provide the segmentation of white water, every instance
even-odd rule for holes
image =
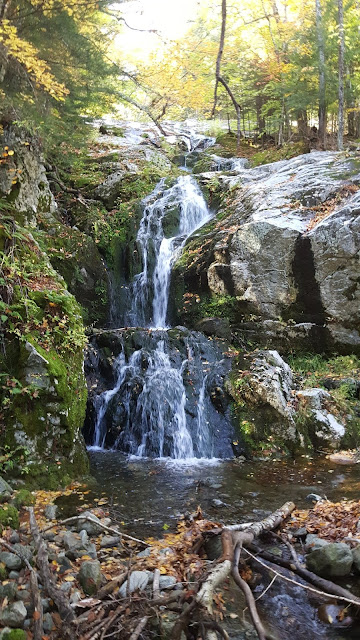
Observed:
[[[125,322],[129,326],[135,326],[165,328],[168,304],[170,277],[172,265],[177,252],[183,247],[188,237],[197,229],[210,219],[211,215],[199,187],[193,178],[189,175],[180,177],[172,187],[166,189],[164,178],[144,201],[144,211],[137,237],[137,242],[142,255],[143,271],[135,277],[130,289],[131,306]],[[178,233],[172,237],[166,237],[166,217],[169,212],[174,216],[178,216]]]

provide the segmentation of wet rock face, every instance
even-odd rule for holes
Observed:
[[[175,268],[174,282],[178,273],[185,284],[185,290],[200,294],[211,293],[217,296],[232,296],[236,298],[240,328],[244,327],[244,335],[258,339],[260,343],[280,345],[282,340],[288,341],[285,330],[283,337],[279,328],[263,326],[265,322],[291,321],[292,342],[301,345],[304,341],[304,325],[308,325],[306,341],[311,333],[314,346],[320,350],[338,348],[346,353],[360,350],[359,318],[358,311],[360,301],[359,268],[360,224],[360,195],[352,191],[352,195],[334,208],[334,212],[314,226],[311,222],[317,213],[311,207],[318,206],[335,196],[349,180],[356,184],[360,181],[355,163],[333,152],[313,152],[296,158],[251,169],[240,166],[228,174],[209,172],[198,176],[204,187],[216,178],[223,193],[232,192],[215,230],[204,234],[195,269],[192,264],[184,269],[184,258]],[[188,246],[189,256],[193,256],[191,241]],[[251,318],[257,316],[257,325],[251,324]],[[206,271],[206,283],[203,275]]]

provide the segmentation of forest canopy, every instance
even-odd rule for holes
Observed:
[[[359,7],[356,0],[306,0],[300,4],[291,0],[236,0],[230,4],[223,0],[206,0],[194,5],[194,13],[185,34],[171,41],[161,33],[154,33],[157,43],[149,55],[136,56],[119,45],[122,33],[130,28],[123,14],[123,7],[130,3],[83,0],[58,2],[54,0],[1,0],[0,5],[0,63],[1,119],[3,123],[14,121],[47,138],[74,136],[74,121],[80,126],[81,116],[94,117],[113,112],[118,105],[125,104],[161,125],[161,120],[194,116],[202,118],[219,117],[230,121],[237,117],[240,135],[265,140],[267,136],[280,145],[298,135],[303,138],[317,137],[320,147],[328,144],[326,136],[346,133],[356,139],[360,134],[359,101]],[[218,96],[214,105],[214,87]]]

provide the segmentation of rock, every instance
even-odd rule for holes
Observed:
[[[308,534],[306,537],[305,543],[305,547],[306,551],[312,551],[326,546],[330,543],[314,534]]]
[[[160,590],[167,589],[173,587],[177,582],[176,578],[173,576],[161,575],[159,580],[159,584]]]
[[[63,539],[63,543],[66,550],[66,557],[70,558],[71,560],[75,560],[82,557],[84,555],[89,555],[95,560],[97,556],[96,550],[96,546],[92,543],[89,540],[87,532],[85,530],[81,530],[79,535],[75,533],[69,531],[65,532]]]
[[[174,626],[179,616],[175,613],[167,610],[161,615],[160,640],[172,640],[173,637],[172,632]],[[180,640],[186,640],[185,632],[181,632]]]
[[[359,458],[357,454],[351,451],[341,451],[329,455],[328,458],[331,462],[342,465],[353,465],[359,463]]]
[[[104,535],[100,543],[100,547],[103,548],[110,547],[114,547],[118,545],[120,541],[120,536],[110,536]]]
[[[133,571],[130,576],[129,580],[127,580],[121,587],[118,592],[120,597],[125,597],[128,593],[132,593],[137,589],[141,591],[145,589],[149,581],[149,574],[145,571]],[[127,586],[129,581],[129,587]]]
[[[61,585],[60,589],[65,593],[69,593],[70,592],[72,588],[72,584],[69,582],[65,582]]]
[[[11,486],[7,483],[7,481],[0,476],[0,496],[6,496],[10,497],[14,492],[14,491]]]
[[[349,547],[344,543],[330,543],[320,548],[316,549],[306,556],[306,565],[309,570],[323,577],[339,577],[346,576],[350,574],[353,562],[353,556]]]
[[[296,393],[297,398],[301,401],[303,405],[312,409],[319,410],[322,408],[324,400],[327,400],[331,398],[329,393],[323,389],[319,388],[313,388],[301,390]]]
[[[54,628],[54,623],[52,617],[50,613],[45,613],[43,617],[43,626],[44,634],[47,635],[51,633],[51,632]]]
[[[311,493],[307,495],[305,499],[306,500],[309,502],[313,502],[313,503],[321,501],[325,499],[319,495],[314,493]]]
[[[231,339],[231,332],[229,320],[226,318],[211,317],[213,318],[205,318],[199,321],[195,326],[196,330],[201,332],[209,336],[214,335],[220,338],[227,339]]]
[[[17,601],[4,608],[0,612],[0,621],[2,625],[8,626],[13,628],[22,627],[27,615],[27,611],[22,601]]]
[[[78,576],[79,583],[80,583],[84,591],[88,595],[94,595],[97,591],[101,583],[102,576],[101,573],[101,566],[99,561],[95,560],[87,561],[82,563]]]
[[[29,590],[25,589],[24,590],[18,591],[17,594],[17,599],[22,601],[25,603],[30,603],[31,598],[31,594]]]
[[[354,193],[332,213],[308,230],[315,216],[311,208],[335,196],[352,177],[357,184],[358,168],[355,163],[333,152],[315,152],[251,169],[238,166],[232,176],[216,173],[220,193],[233,194],[233,207],[224,207],[220,212],[227,228],[204,233],[202,256],[197,258],[196,270],[191,268],[192,249],[196,248],[195,239],[188,243],[188,261],[184,263],[184,256],[175,265],[174,276],[184,276],[185,290],[191,293],[201,289],[205,273],[210,291],[217,295],[234,297],[239,318],[237,328],[246,335],[248,319],[256,316],[252,342],[272,346],[264,322],[279,322],[279,318],[291,319],[282,321],[287,346],[294,348],[294,344],[306,346],[299,326],[305,323],[312,326],[310,330],[311,343],[321,350],[339,348],[349,353],[360,352],[360,332],[358,312],[360,299],[360,288],[358,280],[358,268],[360,238],[359,193]],[[205,187],[215,177],[213,172],[198,176]],[[293,342],[286,334],[291,330],[294,336]],[[300,332],[292,330],[295,322]]]
[[[14,600],[17,594],[17,585],[13,582],[8,582],[8,584],[2,585],[0,583],[0,600],[5,598],[6,597],[7,597],[9,601]]]
[[[28,562],[31,562],[33,557],[33,552],[34,554],[32,547],[28,545],[24,545],[19,543],[15,543],[13,546],[14,550],[18,551]],[[23,563],[23,566],[25,566],[25,563]]]
[[[20,570],[22,567],[22,562],[21,558],[17,556],[17,555],[10,552],[4,551],[5,552],[0,552],[0,562],[4,563],[6,567],[9,571],[15,570],[16,571]]]
[[[85,530],[90,536],[97,535],[103,532],[103,528],[95,523],[100,523],[100,519],[89,511],[87,511],[81,514],[80,514],[77,527],[78,531]],[[90,517],[92,521],[86,520],[85,517]]]
[[[45,515],[48,520],[54,520],[56,519],[56,515],[58,510],[58,506],[54,504],[48,504],[45,509]]]
[[[18,571],[13,570],[9,572],[9,579],[13,580],[17,580],[18,579],[20,574],[19,573]]]
[[[358,545],[358,546],[352,549],[352,553],[353,559],[354,568],[359,575],[360,573],[360,545]]]
[[[306,534],[308,533],[306,528],[305,527],[301,527],[301,528],[291,532],[293,537],[298,538],[303,538],[308,535]]]
[[[71,604],[75,604],[81,600],[82,598],[81,592],[79,590],[75,590],[71,595],[70,598],[70,602]]]
[[[19,543],[20,541],[20,537],[18,532],[17,531],[13,531],[10,536],[9,541],[11,544]]]
[[[146,549],[139,553],[135,555],[139,558],[149,557],[151,552],[151,547],[147,547]]]
[[[211,505],[216,508],[226,507],[227,506],[226,503],[225,503],[219,499],[214,499],[211,501]]]
[[[345,434],[345,426],[337,420],[333,414],[325,410],[314,410],[312,418],[315,429],[315,435],[319,442],[319,443],[323,442],[328,446],[337,446],[338,443]]]
[[[43,608],[43,612],[45,613],[49,611],[51,607],[51,603],[50,598],[42,598],[41,601]]]
[[[25,350],[29,353],[25,369],[25,379],[28,385],[33,385],[36,389],[50,390],[51,382],[48,369],[49,363],[35,348],[31,343],[27,342],[25,344]]]

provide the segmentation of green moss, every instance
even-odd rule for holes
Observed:
[[[250,161],[252,167],[275,162],[282,160],[289,159],[308,152],[308,150],[305,146],[303,142],[298,142],[296,143],[286,144],[279,148],[274,147],[257,152],[251,157]]]
[[[2,634],[2,640],[26,640],[27,636],[25,631],[21,629],[11,629],[11,630],[7,632]]]
[[[20,507],[33,505],[35,502],[35,497],[29,490],[25,489],[19,489],[21,490],[17,491],[15,496],[12,501],[14,505],[18,510]]]
[[[0,508],[0,525],[3,527],[10,527],[14,529],[18,528],[20,523],[19,520],[19,515],[18,511],[15,506],[9,505],[7,504]]]

